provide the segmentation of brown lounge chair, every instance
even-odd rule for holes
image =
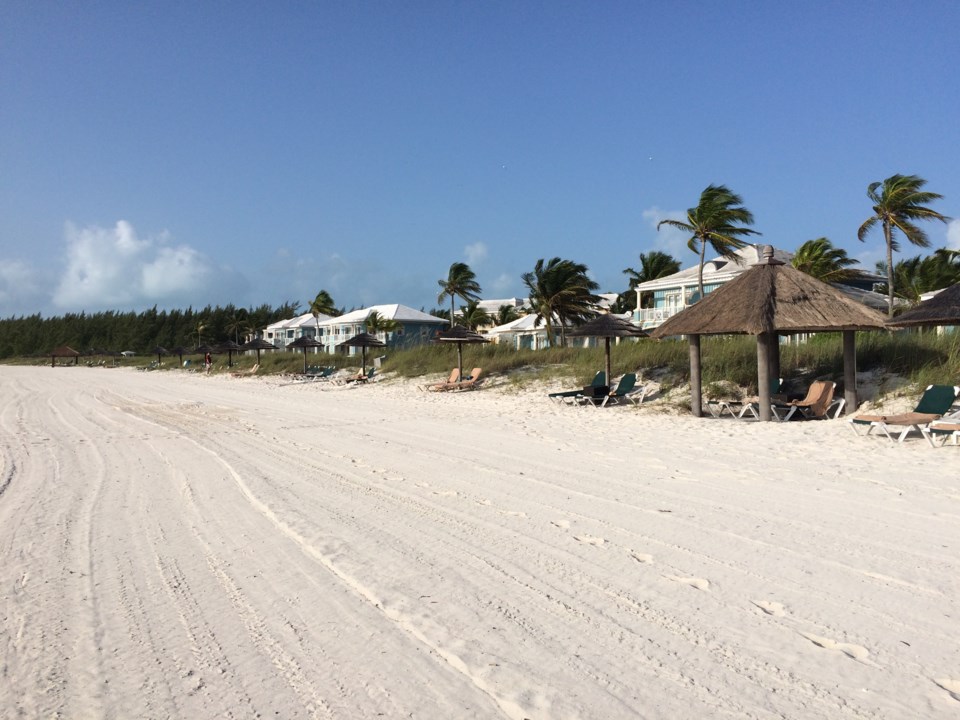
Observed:
[[[474,368],[471,372],[463,381],[450,383],[445,383],[436,388],[438,391],[459,390],[470,390],[474,389],[479,385],[481,378],[482,368]]]
[[[858,415],[850,419],[851,428],[858,434],[858,427],[867,427],[865,434],[869,434],[875,428],[886,435],[891,441],[895,440],[889,426],[903,427],[896,441],[903,442],[911,430],[919,430],[933,445],[933,440],[923,432],[923,428],[947,414],[960,392],[960,386],[930,385],[925,390],[913,411],[894,415]]]
[[[842,411],[844,400],[833,401],[836,383],[829,381],[815,381],[810,386],[806,397],[802,400],[793,401],[784,403],[778,402],[772,405],[773,414],[780,422],[789,420],[798,412],[804,419],[825,419],[829,417],[829,411],[836,407],[835,418]]]
[[[239,371],[231,372],[231,376],[236,378],[251,376],[256,374],[259,368],[259,364],[254,364],[249,370],[243,371]]]
[[[435,383],[428,384],[420,386],[420,390],[430,391],[434,391],[442,389],[445,386],[454,384],[458,382],[460,377],[460,373],[459,368],[453,368],[447,380]]]

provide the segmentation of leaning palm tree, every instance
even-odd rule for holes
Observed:
[[[793,267],[824,282],[831,283],[841,283],[863,277],[865,272],[851,268],[857,261],[849,257],[844,249],[835,247],[827,237],[822,237],[806,241],[798,248],[791,261]]]
[[[309,312],[314,316],[317,332],[319,338],[319,317],[321,314],[333,317],[340,314],[338,309],[337,309],[331,296],[326,290],[321,289],[313,300],[309,305]]]
[[[587,276],[588,266],[571,261],[555,257],[545,263],[543,259],[538,260],[533,271],[525,273],[521,276],[529,291],[529,301],[533,312],[536,316],[535,327],[544,322],[549,344],[554,346],[555,338],[554,319],[560,323],[561,345],[565,344],[565,326],[569,323],[587,320],[596,314],[596,305],[600,298],[594,292],[600,286]]]
[[[199,320],[195,327],[195,332],[197,336],[197,347],[201,346],[202,334],[207,328],[207,323],[203,320]]]
[[[952,286],[960,283],[960,252],[943,248],[937,250],[931,255],[924,257],[918,256],[896,261],[892,274],[895,295],[913,305],[920,302],[922,294]],[[877,265],[877,272],[884,275],[889,275],[886,263],[880,262]],[[883,292],[888,292],[887,286],[883,285],[877,289]]]
[[[630,266],[622,271],[629,279],[628,291],[622,294],[624,307],[628,310],[633,310],[636,306],[637,299],[635,293],[637,285],[677,273],[680,269],[680,262],[667,253],[656,250],[647,253],[639,253],[640,268],[639,272]],[[648,294],[652,298],[652,293],[644,293],[644,299]]]
[[[698,280],[699,298],[704,297],[703,274],[706,248],[708,243],[716,253],[726,258],[736,259],[736,251],[748,244],[741,237],[761,234],[756,231],[742,226],[754,223],[752,213],[743,206],[742,198],[722,185],[717,186],[711,184],[702,192],[697,207],[688,209],[686,221],[668,219],[660,221],[657,226],[658,231],[663,224],[691,233],[688,243],[688,248],[699,255]]]
[[[437,281],[442,290],[438,295],[438,302],[444,302],[445,296],[450,298],[450,326],[453,327],[455,313],[454,300],[457,296],[466,302],[479,300],[481,289],[476,280],[475,274],[466,263],[456,262],[450,266],[447,279]]]
[[[225,329],[228,334],[234,334],[234,341],[239,344],[239,335],[241,331],[245,331],[248,324],[247,319],[247,311],[242,308],[234,310],[229,317]]]
[[[870,230],[879,223],[883,230],[887,253],[886,263],[887,275],[888,313],[891,318],[894,313],[894,275],[893,252],[900,250],[894,236],[894,231],[898,230],[912,243],[920,247],[929,247],[929,241],[924,231],[914,223],[919,220],[938,220],[946,223],[949,218],[927,207],[928,203],[943,198],[939,194],[921,190],[927,181],[919,176],[895,174],[881,182],[875,182],[868,185],[867,194],[873,204],[873,215],[862,224],[858,231],[858,237],[862,242]]]

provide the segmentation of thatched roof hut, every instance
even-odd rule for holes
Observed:
[[[890,319],[886,323],[888,327],[922,327],[948,325],[960,325],[960,284],[956,284],[943,290],[914,308],[905,312],[894,318]]]
[[[66,345],[65,345],[52,349],[51,354],[52,362],[51,366],[55,368],[57,358],[65,357],[70,358],[74,358],[74,364],[78,366],[80,353]]]
[[[765,246],[763,260],[733,280],[707,295],[701,301],[677,314],[652,331],[651,336],[659,338],[686,334],[691,340],[691,376],[692,408],[695,415],[700,415],[700,381],[699,336],[713,334],[749,334],[758,336],[758,383],[761,419],[770,419],[769,378],[779,371],[779,348],[777,336],[798,333],[844,331],[844,374],[848,411],[856,408],[854,330],[884,329],[884,315],[853,300],[834,288],[774,258],[772,248]]]
[[[437,332],[432,342],[438,344],[457,344],[458,366],[458,379],[463,380],[462,346],[465,344],[481,344],[490,342],[490,340],[482,335],[474,331],[460,325],[454,325],[448,329]]]

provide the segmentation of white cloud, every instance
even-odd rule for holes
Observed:
[[[53,304],[63,310],[88,310],[136,308],[156,304],[167,306],[183,306],[194,303],[212,303],[230,299],[224,296],[228,286],[236,287],[240,278],[229,269],[217,268],[198,251],[185,245],[171,246],[166,232],[152,238],[140,239],[131,223],[120,221],[112,228],[93,226],[80,229],[68,222],[66,229],[66,267],[53,294]]]
[[[948,222],[946,235],[948,248],[954,250],[960,250],[960,219],[956,219]]]
[[[493,297],[508,297],[517,291],[519,284],[519,280],[517,276],[506,273],[501,273],[491,282],[491,288]]]
[[[479,264],[487,257],[488,251],[487,245],[481,241],[465,246],[464,250],[465,256],[469,265]]]
[[[690,264],[689,259],[690,251],[687,245],[690,234],[669,225],[664,225],[656,232],[653,247],[672,256],[686,266]],[[655,231],[659,222],[666,219],[687,221],[687,217],[685,211],[664,211],[657,207],[653,207],[643,211],[642,217]]]

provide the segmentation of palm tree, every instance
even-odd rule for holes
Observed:
[[[207,324],[205,320],[199,320],[195,328],[195,331],[197,335],[197,347],[201,346],[202,333],[207,329]]]
[[[397,320],[384,317],[378,311],[374,310],[369,313],[364,323],[368,333],[375,335],[381,332],[385,333],[394,332],[401,326]]]
[[[442,290],[438,295],[438,302],[443,302],[447,295],[450,299],[450,326],[454,326],[454,317],[455,313],[454,302],[455,297],[459,297],[466,302],[479,300],[481,289],[476,280],[475,274],[466,263],[456,262],[450,266],[447,279],[437,281]]]
[[[235,335],[234,341],[239,344],[239,333],[242,331],[246,332],[247,324],[247,311],[242,308],[234,310],[228,319],[226,327],[226,331]]]
[[[919,256],[897,261],[892,272],[895,295],[913,304],[920,302],[920,297],[924,293],[945,288],[960,283],[960,252],[943,248],[935,251],[932,255],[924,257]],[[876,272],[890,276],[885,263],[879,261]],[[879,291],[888,292],[887,286],[880,286]]]
[[[716,186],[711,184],[702,192],[698,206],[687,210],[687,221],[667,219],[659,222],[657,226],[658,231],[663,224],[678,228],[692,234],[687,244],[690,250],[699,254],[698,281],[699,298],[704,297],[703,278],[703,270],[706,248],[708,243],[715,252],[725,258],[736,259],[735,251],[744,247],[747,243],[738,238],[749,235],[760,235],[757,231],[741,226],[754,223],[752,213],[742,205],[742,198],[722,185]]]
[[[533,271],[525,273],[521,276],[529,291],[529,298],[532,310],[536,315],[535,326],[539,326],[542,321],[545,325],[549,343],[553,346],[555,339],[555,332],[553,326],[554,317],[561,323],[561,345],[565,344],[564,328],[569,322],[582,321],[593,317],[596,313],[596,304],[600,299],[594,292],[600,286],[587,276],[588,267],[572,261],[554,257],[545,264],[543,259],[538,260]]]
[[[636,298],[635,289],[637,285],[677,273],[680,269],[680,262],[665,252],[655,250],[648,253],[639,253],[640,269],[639,272],[630,266],[622,271],[629,277],[628,292],[620,294],[624,298],[623,307],[628,311],[636,308]],[[652,297],[652,293],[644,293],[642,300],[647,297]]]
[[[330,294],[322,288],[318,293],[313,301],[309,305],[309,312],[314,316],[318,339],[320,334],[319,323],[319,315],[323,314],[333,317],[340,314]]]
[[[816,239],[804,242],[797,250],[791,262],[793,267],[824,282],[831,283],[842,283],[864,276],[864,272],[850,267],[856,264],[856,260],[849,257],[844,249],[835,247],[827,237],[821,237]]]
[[[943,198],[939,194],[921,190],[927,181],[919,176],[895,174],[881,182],[875,182],[868,185],[867,194],[873,204],[873,215],[862,224],[858,231],[858,237],[862,242],[870,230],[879,223],[882,227],[887,251],[886,267],[887,273],[888,314],[891,318],[894,313],[894,298],[895,294],[893,252],[900,250],[893,231],[898,230],[912,243],[920,247],[929,247],[929,242],[925,232],[914,223],[919,220],[938,220],[946,223],[949,218],[927,207],[928,203]]]
[[[497,326],[506,324],[515,320],[519,319],[520,315],[514,305],[510,304],[504,304],[499,306],[496,314],[493,319],[493,321]]]
[[[475,331],[478,327],[489,324],[492,320],[491,316],[484,310],[479,307],[479,301],[469,301],[466,305],[461,308],[460,318],[463,325],[469,329]]]

